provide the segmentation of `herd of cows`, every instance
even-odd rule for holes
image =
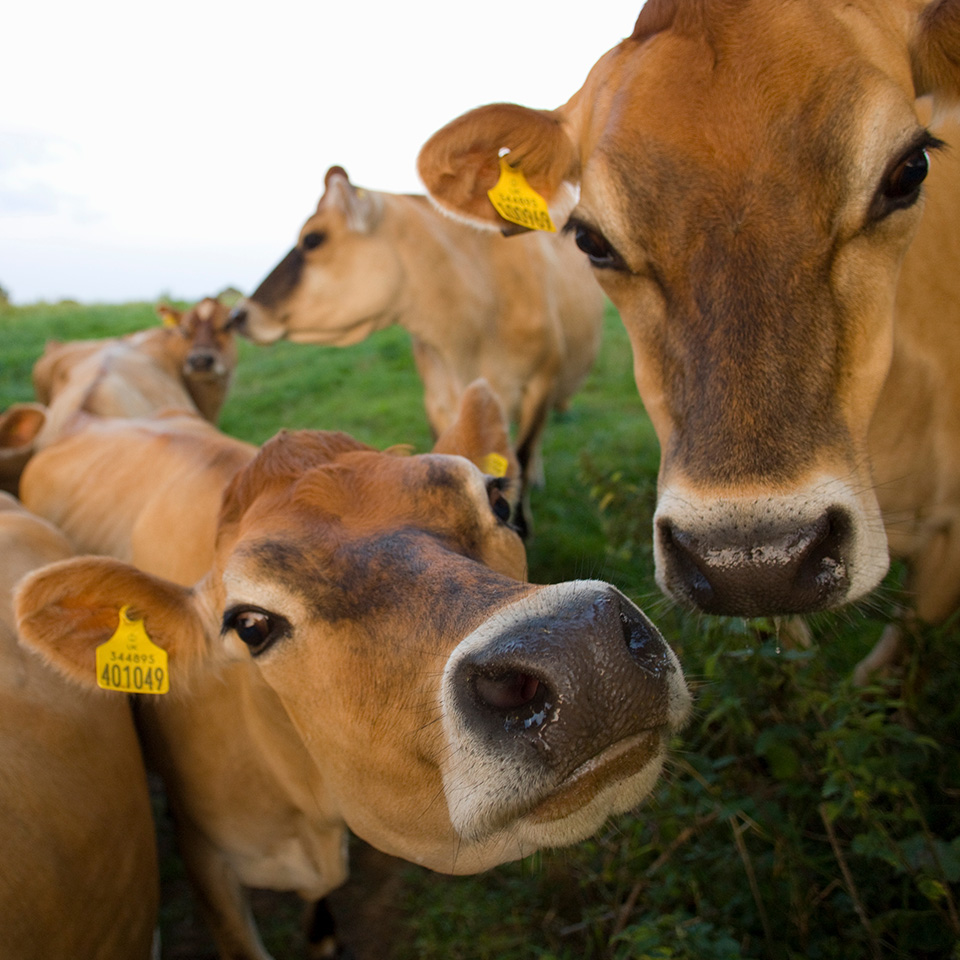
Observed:
[[[426,141],[418,165],[431,200],[360,190],[335,166],[296,246],[232,312],[209,298],[153,329],[121,338],[49,345],[34,367],[35,396],[0,417],[4,498],[0,504],[4,604],[0,621],[0,807],[7,838],[0,888],[3,957],[129,960],[157,952],[158,873],[146,768],[162,775],[190,879],[223,959],[268,960],[246,901],[246,886],[293,890],[315,905],[311,956],[338,955],[322,898],[345,880],[347,829],[386,852],[447,873],[467,873],[590,836],[610,815],[633,807],[654,787],[669,740],[691,709],[680,664],[651,621],[612,585],[591,580],[540,586],[527,583],[523,540],[546,416],[575,393],[595,358],[605,290],[630,333],[638,388],[662,446],[654,541],[658,582],[669,597],[707,613],[742,616],[803,614],[856,601],[880,583],[892,554],[907,559],[916,616],[942,622],[960,602],[960,275],[949,259],[960,250],[960,164],[943,141],[960,140],[945,110],[960,101],[960,0],[647,0],[631,35],[601,58],[573,98],[553,112],[500,103],[467,112]],[[234,335],[345,346],[393,322],[409,329],[436,445],[428,455],[379,452],[339,432],[283,431],[258,450],[215,428],[237,358]],[[562,232],[530,231],[490,200],[506,165]],[[894,655],[899,631],[892,625],[869,668]]]

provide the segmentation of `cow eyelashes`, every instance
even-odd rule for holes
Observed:
[[[920,196],[921,187],[929,171],[929,151],[944,146],[943,142],[925,133],[920,140],[910,147],[888,170],[885,174],[875,201],[874,217],[878,220],[892,212],[912,206]]]
[[[600,232],[578,221],[571,220],[567,225],[566,229],[574,232],[575,243],[581,251],[585,253],[593,266],[598,269],[624,269],[624,263],[622,259]]]
[[[245,606],[236,606],[225,612],[222,623],[222,635],[232,630],[250,650],[254,657],[264,652],[278,640],[289,634],[291,629],[290,623],[283,617],[257,607]]]

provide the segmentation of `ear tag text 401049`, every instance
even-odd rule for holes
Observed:
[[[110,639],[96,648],[97,683],[101,688],[129,693],[148,694],[166,694],[169,690],[168,652],[153,643],[147,634],[142,620],[132,620],[127,616],[128,606],[120,608],[118,627]]]

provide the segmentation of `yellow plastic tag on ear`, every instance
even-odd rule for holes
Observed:
[[[173,313],[164,311],[162,314],[162,325],[166,327],[175,327],[179,325],[179,320]]]
[[[154,644],[147,635],[142,620],[132,620],[126,615],[129,607],[125,605],[120,610],[118,628],[110,639],[96,648],[97,683],[101,688],[129,693],[148,694],[166,694],[169,690],[168,656],[166,650]]]
[[[556,232],[546,200],[529,185],[520,169],[511,167],[505,156],[500,158],[500,176],[496,185],[488,191],[488,197],[499,215],[505,220],[530,229],[552,232]]]
[[[492,452],[482,458],[480,462],[480,468],[485,474],[499,478],[505,477],[509,464],[507,459],[498,453]]]

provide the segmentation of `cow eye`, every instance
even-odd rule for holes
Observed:
[[[907,208],[913,205],[919,198],[922,185],[928,174],[930,165],[929,150],[943,146],[942,142],[929,135],[925,135],[920,142],[911,147],[886,173],[879,189],[874,212],[876,219],[880,219],[893,211]]]
[[[286,619],[258,608],[246,607],[236,607],[224,613],[222,633],[233,631],[242,642],[249,647],[252,654],[256,656],[262,653],[278,640],[290,632],[290,624]]]
[[[576,244],[581,251],[585,253],[593,266],[599,269],[622,269],[623,262],[617,253],[604,237],[597,231],[580,223],[574,223],[572,227]]]
[[[305,250],[311,250],[320,246],[326,241],[327,237],[325,233],[321,231],[311,232],[305,235],[302,240],[302,245]]]
[[[915,151],[903,159],[898,164],[887,177],[883,186],[884,196],[894,201],[907,199],[917,194],[929,171],[929,156],[926,148]]]
[[[493,512],[500,522],[506,524],[510,521],[511,507],[503,492],[510,483],[504,478],[491,478],[488,483],[487,488],[490,505]]]

